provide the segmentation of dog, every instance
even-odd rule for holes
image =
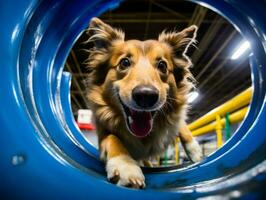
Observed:
[[[92,46],[89,50],[88,58],[86,62],[89,72],[87,78],[87,94],[88,102],[95,116],[95,121],[99,142],[101,159],[105,162],[106,166],[107,178],[118,185],[136,188],[145,188],[145,178],[140,167],[139,163],[144,160],[161,154],[176,137],[177,130],[185,150],[192,161],[197,162],[201,160],[201,149],[189,130],[185,122],[187,106],[187,97],[189,92],[193,86],[193,77],[189,70],[191,63],[190,59],[186,55],[187,50],[195,41],[197,27],[193,25],[179,32],[175,31],[171,32],[164,31],[159,35],[158,40],[148,40],[144,41],[134,40],[124,40],[125,35],[121,30],[114,28],[97,18],[92,18],[89,25],[87,32],[89,38],[88,41]]]

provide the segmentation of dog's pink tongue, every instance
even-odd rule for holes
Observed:
[[[147,136],[150,132],[152,128],[152,116],[150,112],[140,112],[132,110],[130,110],[131,114],[132,122],[130,125],[130,128],[133,133],[138,137],[143,137]]]

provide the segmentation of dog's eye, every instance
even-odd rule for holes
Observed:
[[[167,63],[165,61],[161,60],[160,60],[157,65],[157,68],[163,73],[167,73]]]
[[[121,59],[121,60],[119,64],[120,69],[123,70],[128,69],[126,68],[130,67],[131,63],[129,59],[130,58],[125,58]]]

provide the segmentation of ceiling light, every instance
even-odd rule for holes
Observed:
[[[250,45],[248,41],[243,41],[245,42],[242,42],[240,46],[237,48],[236,49],[231,58],[233,60],[237,59],[247,51],[250,47]]]
[[[188,103],[192,103],[199,95],[200,94],[196,91],[194,91],[188,94]]]

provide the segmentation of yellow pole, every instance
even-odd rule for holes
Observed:
[[[225,116],[226,113],[231,113],[248,104],[249,104],[252,94],[252,86],[241,93],[225,103],[212,110],[205,115],[195,121],[190,124],[189,124],[188,128],[192,131],[197,129],[213,121],[215,121],[215,118],[217,114],[221,116]]]
[[[233,124],[243,120],[248,110],[248,107],[245,107],[231,114],[230,113],[229,119],[231,124]],[[193,136],[199,136],[210,132],[214,130],[215,130],[217,121],[214,122],[199,128],[192,131]],[[222,127],[225,123],[225,118],[221,119]]]
[[[217,142],[217,149],[221,147],[223,142],[222,139],[222,126],[221,119],[220,115],[216,115],[216,126]]]
[[[175,141],[175,155],[176,163],[178,166],[179,162],[179,138],[177,137]]]

